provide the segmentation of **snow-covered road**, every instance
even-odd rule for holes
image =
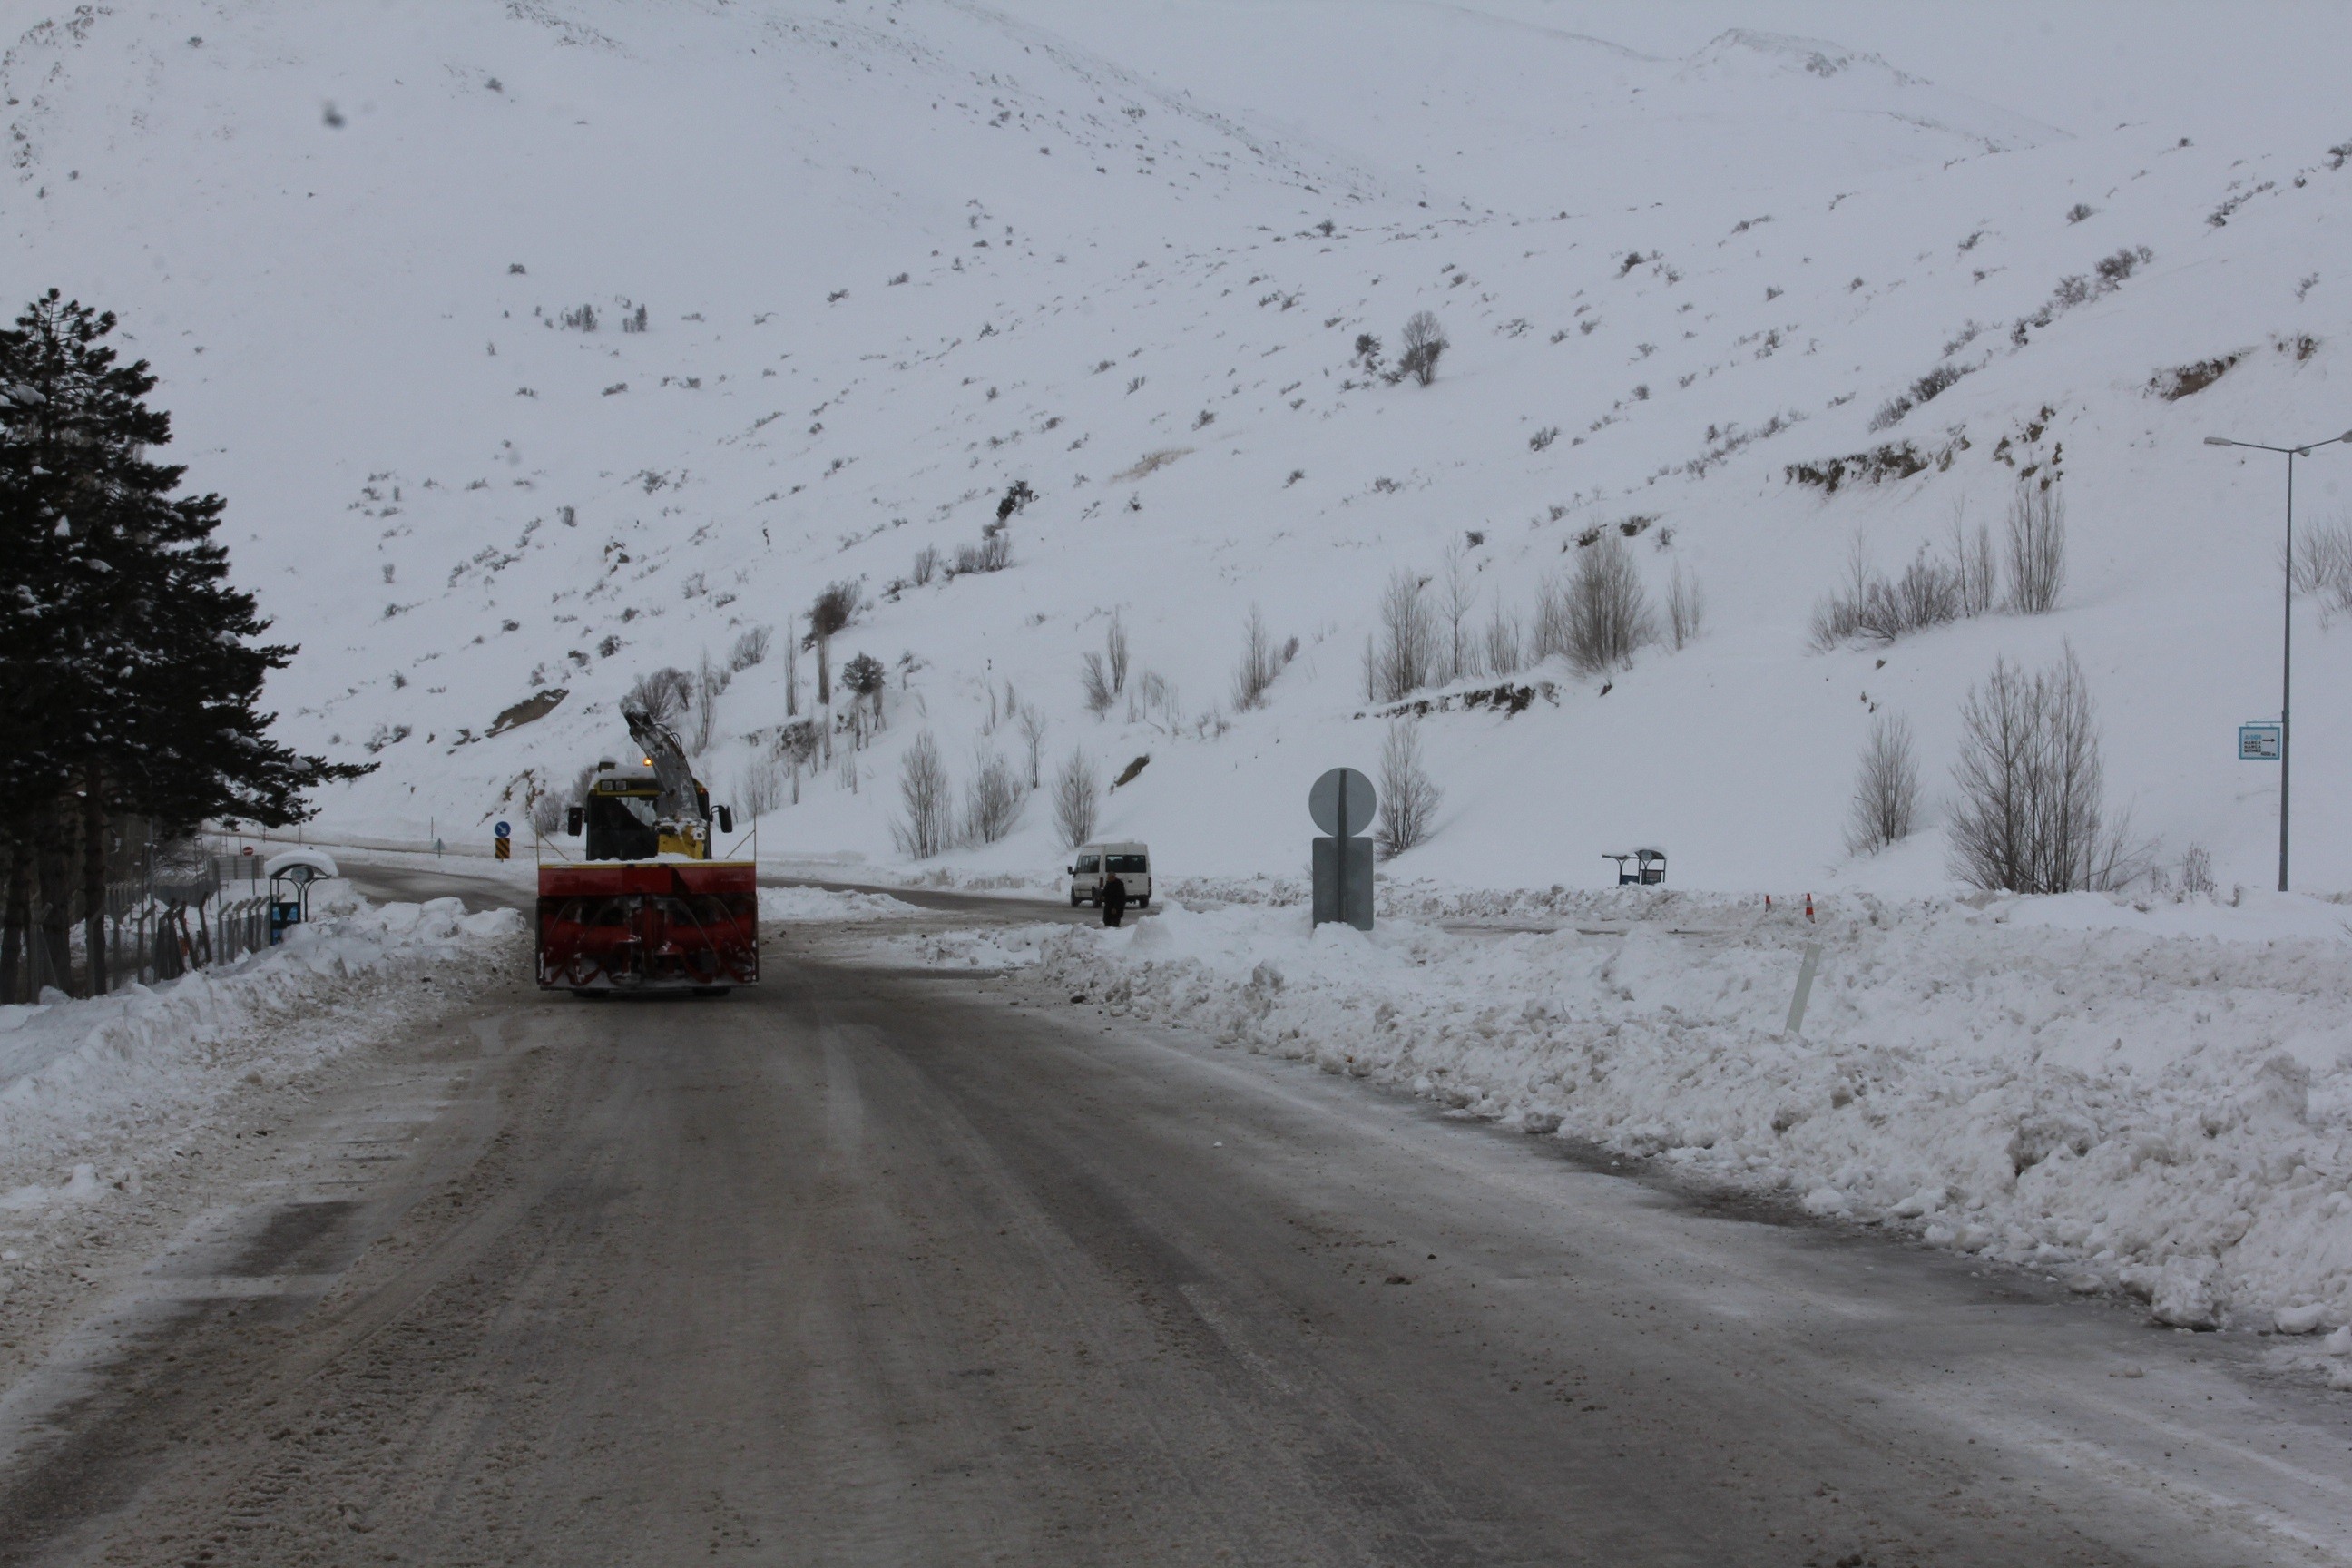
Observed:
[[[772,930],[764,984],[717,1004],[590,1007],[512,987],[484,994],[462,1031],[436,1026],[276,1130],[276,1180],[257,1180],[116,1298],[50,1369],[10,1395],[16,1436],[0,1481],[0,1561],[184,1563],[205,1548],[256,1562],[411,1561],[909,1563],[2301,1563],[2352,1562],[2352,1400],[2277,1373],[2260,1337],[2157,1329],[2126,1296],[2079,1296],[2037,1274],[1727,1199],[1675,1167],[1523,1132],[1129,1014],[1036,971],[908,968],[894,945],[987,922],[1015,944],[1018,910],[973,905]]]

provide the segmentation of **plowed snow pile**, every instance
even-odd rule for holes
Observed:
[[[100,999],[0,1007],[0,1210],[22,1211],[98,1196],[110,1184],[137,1191],[139,1167],[162,1142],[185,1142],[207,1127],[211,1108],[243,1081],[278,1080],[321,1062],[365,1037],[366,1027],[401,1011],[410,990],[429,980],[444,993],[479,979],[498,943],[521,931],[520,918],[509,909],[467,915],[457,899],[373,906],[340,883],[314,891],[313,921],[292,929],[284,945],[151,988],[136,984]]]
[[[862,921],[907,916],[919,912],[917,907],[885,894],[803,887],[761,888],[758,890],[759,913],[762,920],[794,921]]]
[[[1458,933],[1400,919],[1367,936],[1330,925],[1311,931],[1303,910],[1236,906],[1204,914],[1175,906],[1123,931],[1052,926],[985,935],[1058,986],[1106,1001],[1113,1014],[1182,1024],[1232,1044],[1409,1089],[1471,1114],[1669,1161],[1705,1176],[1789,1194],[1815,1214],[1906,1226],[1934,1244],[2044,1268],[2085,1289],[2119,1284],[2148,1299],[2164,1321],[2307,1331],[2352,1320],[2352,910],[2315,900],[2245,894],[2237,905],[2158,902],[2142,909],[2091,895],[1969,904],[1843,899],[1817,923],[1749,901],[1654,898],[1636,918],[1536,933]],[[1800,1037],[1783,1034],[1806,941],[1822,943],[1819,973]],[[963,965],[962,937],[911,939],[935,962]]]

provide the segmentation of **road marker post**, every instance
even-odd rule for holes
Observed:
[[[1784,1031],[1784,1037],[1794,1038],[1799,1036],[1816,973],[1822,945],[1817,940],[1807,943],[1803,950],[1803,960]]]

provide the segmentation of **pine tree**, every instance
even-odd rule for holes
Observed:
[[[286,667],[295,647],[254,642],[268,629],[252,596],[229,585],[227,552],[211,538],[226,504],[216,494],[174,498],[185,470],[145,457],[171,440],[170,416],[146,405],[156,380],[144,361],[123,366],[105,342],[117,321],[50,290],[0,334],[0,557],[10,563],[6,601],[0,608],[0,721],[10,742],[0,752],[0,788],[26,808],[5,831],[53,808],[78,835],[92,990],[102,989],[107,821],[134,812],[174,831],[214,818],[283,826],[306,816],[305,790],[371,771],[293,752],[267,736],[273,717],[255,710],[268,671]],[[60,898],[44,875],[43,898]]]

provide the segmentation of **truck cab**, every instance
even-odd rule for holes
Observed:
[[[731,816],[723,805],[714,814],[706,786],[695,782],[695,817],[681,821],[664,821],[657,813],[661,784],[653,764],[600,761],[581,805],[572,808],[569,832],[585,835],[584,858],[590,860],[646,861],[667,855],[699,859],[709,858],[709,826],[715,818],[721,832],[731,831]]]
[[[1068,898],[1073,908],[1087,904],[1100,905],[1104,883],[1109,876],[1117,875],[1124,885],[1129,904],[1149,906],[1153,889],[1149,846],[1139,841],[1088,843],[1076,849],[1068,870]]]

